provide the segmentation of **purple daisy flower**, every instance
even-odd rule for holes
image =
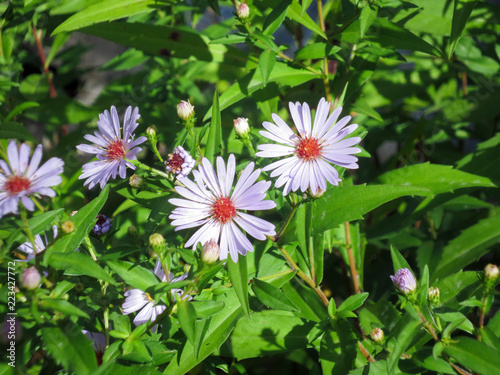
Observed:
[[[330,103],[323,98],[319,101],[313,125],[311,129],[311,112],[307,103],[289,103],[291,116],[299,134],[294,133],[281,117],[275,114],[271,115],[275,123],[263,122],[263,127],[269,131],[260,131],[261,135],[271,140],[281,143],[281,145],[271,144],[258,145],[256,156],[269,158],[290,156],[284,159],[274,162],[263,168],[264,172],[272,170],[271,177],[279,176],[275,184],[276,188],[285,185],[283,194],[285,195],[300,188],[303,193],[309,188],[313,194],[327,189],[326,180],[336,186],[341,180],[338,172],[331,164],[350,169],[357,169],[357,157],[351,155],[361,152],[361,148],[353,147],[361,141],[361,137],[344,138],[358,128],[357,124],[346,126],[351,119],[350,115],[343,118],[337,122],[343,107],[337,108],[329,117]]]
[[[42,158],[42,146],[38,145],[35,150],[30,161],[30,148],[27,144],[23,143],[18,147],[15,141],[11,141],[7,148],[7,162],[0,159],[0,217],[9,213],[18,214],[19,200],[28,211],[34,211],[35,205],[30,196],[36,196],[45,195],[53,198],[56,194],[52,187],[61,183],[62,179],[60,175],[63,171],[64,162],[59,158],[55,157],[51,158],[39,168],[39,165]]]
[[[111,228],[111,219],[107,217],[108,216],[102,214],[98,214],[97,217],[97,221],[92,230],[92,231],[95,235],[100,236],[108,232]]]
[[[112,105],[110,114],[106,109],[99,117],[98,125],[99,131],[94,132],[94,135],[85,135],[84,138],[91,142],[96,143],[94,145],[81,144],[75,147],[80,150],[88,153],[95,154],[98,160],[88,163],[83,166],[83,172],[78,179],[87,179],[84,184],[90,189],[99,183],[102,190],[110,178],[116,178],[117,172],[123,180],[126,176],[126,166],[135,170],[135,166],[124,159],[135,160],[137,155],[142,149],[138,145],[146,141],[146,137],[142,136],[134,140],[135,134],[132,133],[138,125],[137,120],[140,118],[138,106],[133,109],[130,105],[127,109],[124,117],[123,138],[116,108]]]
[[[256,181],[260,175],[261,169],[254,170],[254,163],[249,163],[242,173],[234,188],[231,192],[235,175],[235,157],[231,153],[226,167],[222,157],[217,157],[217,174],[208,159],[204,158],[197,170],[193,171],[195,182],[187,178],[179,180],[186,187],[175,187],[176,191],[186,199],[173,198],[168,201],[177,207],[169,217],[172,221],[172,225],[178,230],[201,226],[186,243],[186,247],[192,246],[194,250],[198,243],[204,244],[211,240],[215,240],[220,245],[220,260],[226,259],[229,252],[234,263],[238,258],[238,253],[244,255],[249,251],[254,251],[253,246],[239,228],[240,227],[248,234],[259,240],[266,240],[266,235],[271,236],[276,234],[274,225],[264,220],[240,211],[244,210],[266,210],[276,207],[276,202],[265,200],[267,191],[271,184],[267,181]]]

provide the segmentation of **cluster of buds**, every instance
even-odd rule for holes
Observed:
[[[108,232],[111,228],[111,219],[106,216],[102,214],[98,214],[97,219],[97,221],[92,230],[92,231],[95,235],[100,236]]]

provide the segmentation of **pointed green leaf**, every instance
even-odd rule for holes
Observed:
[[[329,45],[325,43],[314,43],[306,46],[296,51],[295,56],[295,60],[323,59],[323,57],[332,55],[341,50],[340,46]]]
[[[0,131],[0,138],[5,139],[19,139],[31,141],[36,142],[35,138],[31,134],[21,123],[11,121],[7,121],[1,124]]]
[[[55,269],[60,270],[64,270],[64,275],[84,275],[96,278],[96,279],[105,281],[112,284],[116,284],[116,282],[95,262],[88,256],[79,252],[72,253],[52,253],[48,264]]]
[[[261,53],[259,60],[259,66],[261,73],[263,81],[263,86],[266,86],[269,78],[274,66],[276,61],[276,57],[275,53],[271,50],[266,50]]]
[[[364,302],[368,297],[369,293],[365,292],[364,293],[360,293],[349,297],[338,307],[337,312],[346,311],[351,311],[351,312],[357,309],[362,306]]]
[[[252,289],[259,300],[265,305],[270,308],[279,310],[292,311],[297,311],[297,308],[283,292],[278,288],[270,284],[258,279],[253,279]]]
[[[391,243],[390,248],[391,256],[393,264],[394,273],[396,274],[398,270],[405,268],[411,270],[411,268],[406,260],[401,254],[397,248],[392,244]]]
[[[53,327],[45,327],[41,329],[41,334],[43,341],[52,357],[56,362],[61,364],[64,368],[73,370],[76,374],[92,374],[97,368],[96,356],[90,340],[82,333],[80,328],[69,320],[64,323],[64,327],[55,326]]]
[[[248,296],[248,287],[247,260],[246,256],[240,255],[236,263],[235,264],[230,256],[227,261],[228,272],[231,282],[245,314],[249,315],[250,312]]]
[[[398,324],[394,330],[391,334],[396,340],[392,351],[389,355],[387,364],[388,374],[394,374],[394,372],[404,351],[407,349],[411,341],[420,329],[421,321],[415,320],[408,314],[406,314],[399,320]]]
[[[450,60],[456,47],[459,39],[476,4],[478,0],[454,0],[454,8],[452,26],[451,34],[449,44],[448,53],[448,57]]]
[[[36,102],[32,102],[28,101],[20,104],[13,108],[8,114],[3,121],[5,123],[4,124],[8,122],[16,116],[21,113],[28,108],[37,107],[40,105]],[[4,125],[2,125],[2,130],[1,128],[0,132],[4,130]],[[4,138],[10,138],[8,137],[1,137]]]
[[[38,303],[38,307],[43,310],[47,310],[55,312],[59,312],[68,315],[72,315],[88,319],[90,319],[89,315],[80,309],[69,302],[65,300],[61,299],[43,299]]]
[[[293,0],[283,0],[277,6],[273,8],[272,12],[267,16],[263,26],[263,34],[268,35],[272,35],[279,27],[283,22],[287,14],[289,7]]]
[[[159,283],[158,278],[150,271],[138,265],[129,262],[117,260],[110,260],[105,263],[129,285],[135,288],[145,291],[150,287],[155,285]]]
[[[451,345],[445,346],[444,351],[449,355],[454,358],[462,365],[471,369],[475,372],[481,374],[496,374],[500,368],[500,352],[485,344],[469,337],[460,337],[452,341]]]
[[[197,318],[195,309],[189,301],[184,300],[180,301],[177,301],[178,313],[178,317],[181,328],[190,342],[194,345],[195,343],[195,323]]]

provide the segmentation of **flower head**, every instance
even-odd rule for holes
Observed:
[[[260,169],[254,170],[254,163],[249,163],[242,173],[233,190],[232,188],[235,174],[235,158],[232,153],[228,158],[227,169],[222,157],[217,157],[217,174],[208,159],[204,158],[197,170],[193,171],[195,183],[186,177],[180,180],[186,187],[176,187],[176,191],[186,199],[173,198],[168,201],[177,207],[169,217],[177,230],[202,226],[191,237],[184,246],[196,248],[198,243],[204,244],[212,239],[218,243],[220,248],[220,260],[226,259],[229,253],[233,261],[237,261],[238,253],[244,255],[249,251],[253,251],[253,245],[238,227],[240,227],[248,234],[259,240],[266,240],[266,235],[270,236],[275,235],[275,226],[271,223],[242,211],[266,210],[276,207],[276,202],[264,200],[271,182],[263,181],[256,182],[261,173]]]
[[[307,103],[289,103],[290,113],[299,134],[294,133],[281,117],[275,114],[272,115],[275,124],[268,122],[262,124],[268,131],[260,131],[261,135],[271,140],[281,143],[281,145],[271,144],[258,145],[256,156],[270,158],[283,156],[287,158],[274,162],[263,168],[264,172],[272,170],[271,177],[279,176],[275,184],[276,188],[285,185],[284,190],[285,195],[300,188],[303,193],[309,188],[314,195],[319,190],[327,191],[326,180],[336,186],[341,180],[337,171],[331,164],[350,169],[358,168],[357,159],[353,154],[361,152],[359,148],[351,146],[357,145],[361,140],[360,136],[343,139],[357,129],[358,125],[354,124],[346,126],[352,117],[347,116],[338,121],[342,108],[338,108],[329,116],[330,104],[323,97],[318,105],[313,124],[311,128],[311,113]]]
[[[188,152],[184,150],[183,146],[179,146],[174,149],[173,153],[168,155],[168,159],[165,163],[166,170],[173,174],[177,175],[178,178],[185,177],[189,174],[195,165],[195,161]]]
[[[392,281],[399,291],[405,295],[408,295],[414,292],[417,286],[415,279],[411,271],[406,268],[404,268],[397,271],[396,275],[390,277]]]
[[[92,231],[95,235],[100,236],[108,232],[111,228],[111,219],[107,217],[108,216],[102,214],[98,214],[97,217],[97,221],[92,230]]]
[[[18,147],[16,141],[12,141],[8,144],[7,151],[7,161],[0,160],[0,217],[9,213],[18,214],[19,200],[27,210],[33,211],[35,206],[30,196],[38,196],[42,195],[53,197],[57,194],[51,187],[61,184],[62,178],[59,176],[63,171],[64,162],[59,158],[55,157],[51,158],[40,167],[39,167],[42,157],[42,146],[38,145],[33,153],[30,162],[30,148],[27,144],[23,143]]]
[[[140,117],[138,108],[128,107],[124,116],[123,135],[116,108],[112,105],[111,113],[106,110],[100,115],[97,123],[99,131],[94,132],[94,135],[85,135],[84,138],[91,142],[95,143],[95,145],[80,144],[76,148],[87,153],[95,154],[98,160],[88,163],[83,166],[83,172],[78,179],[87,179],[84,184],[91,188],[98,184],[103,188],[111,177],[114,179],[118,173],[123,180],[126,176],[126,166],[135,170],[135,166],[124,159],[136,160],[136,154],[140,152],[141,148],[137,146],[147,140],[145,136],[138,137],[135,141],[133,132],[138,125],[137,121]]]

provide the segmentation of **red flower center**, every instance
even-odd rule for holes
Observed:
[[[296,147],[296,154],[302,159],[306,161],[313,160],[320,157],[322,148],[317,139],[313,138],[304,138],[299,141]]]
[[[184,158],[178,153],[168,154],[169,158],[168,161],[165,162],[167,169],[168,170],[172,173],[177,174],[182,171],[182,165],[184,162]]]
[[[112,141],[110,142],[105,155],[106,158],[112,160],[116,160],[124,158],[126,154],[123,144],[124,143],[120,140],[116,141]]]
[[[13,176],[9,178],[8,178],[6,182],[5,183],[5,189],[8,195],[11,196],[19,194],[20,192],[28,190],[30,186],[31,182],[28,178],[20,176]]]
[[[212,206],[212,213],[216,220],[220,223],[224,224],[231,220],[232,218],[236,216],[236,209],[230,198],[226,197],[220,197]]]

